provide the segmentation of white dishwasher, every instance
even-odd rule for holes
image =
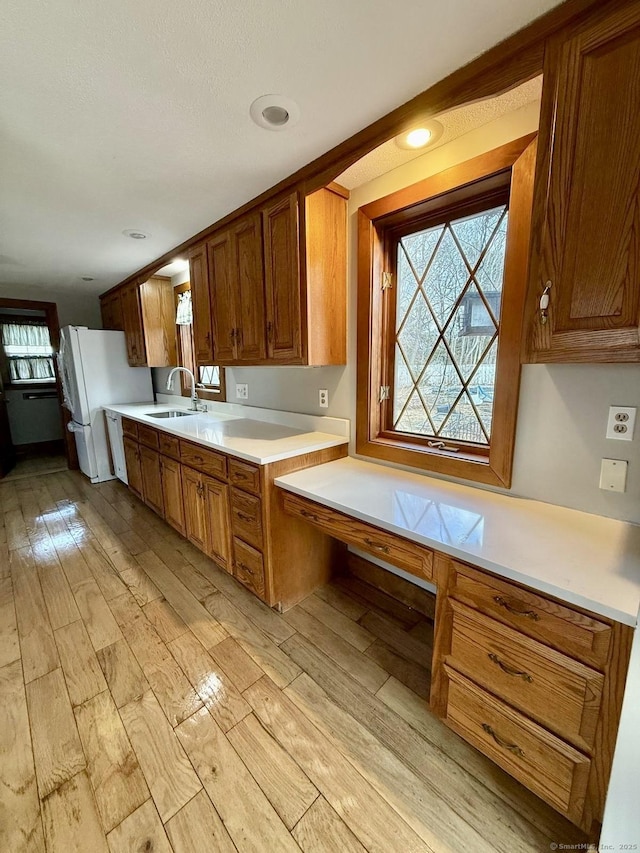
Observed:
[[[128,482],[124,450],[122,424],[122,418],[120,414],[106,410],[105,414],[107,422],[108,435],[111,452],[113,469],[116,476],[123,482],[128,485]]]

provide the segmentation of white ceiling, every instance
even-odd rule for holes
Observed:
[[[556,0],[348,0],[246,0],[237,4],[220,0],[81,0],[3,0],[0,25],[0,289],[24,286],[100,293],[424,89],[554,5]],[[301,109],[297,126],[276,134],[256,127],[249,118],[249,104],[258,96],[275,92],[293,98]],[[123,229],[139,229],[153,236],[137,242],[122,235]],[[79,280],[82,275],[94,276],[92,283]]]

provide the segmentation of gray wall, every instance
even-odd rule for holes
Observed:
[[[52,302],[56,302],[60,326],[69,325],[82,325],[98,329],[102,328],[99,300],[97,295],[84,292],[80,289],[59,292],[38,288],[16,288],[0,286],[0,298],[6,298]]]

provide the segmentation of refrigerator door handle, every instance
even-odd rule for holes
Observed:
[[[75,402],[72,395],[72,383],[69,378],[67,366],[67,361],[65,357],[66,349],[66,335],[63,334],[61,337],[59,353],[58,354],[58,363],[61,380],[63,395],[63,404],[69,411],[73,412],[75,407]]]

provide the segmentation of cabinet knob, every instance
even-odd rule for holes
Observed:
[[[550,301],[550,297],[549,293],[552,286],[552,281],[547,281],[541,296],[539,304],[540,316],[540,321],[542,325],[546,325],[548,318],[548,309]]]
[[[205,336],[205,339],[207,346],[210,346],[211,340],[211,333],[212,332],[208,331]]]
[[[273,324],[271,320],[267,324],[267,335],[269,340],[271,341],[273,336]]]

